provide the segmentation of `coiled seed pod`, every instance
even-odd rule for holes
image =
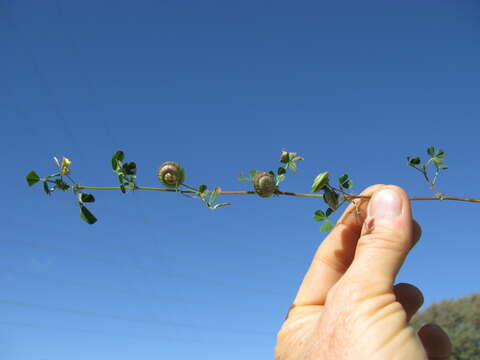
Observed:
[[[255,191],[259,196],[267,198],[271,196],[275,192],[277,188],[274,177],[271,173],[267,172],[258,172],[255,177],[253,182]]]
[[[160,182],[165,186],[171,188],[176,188],[184,182],[185,178],[185,171],[178,163],[169,161],[162,164],[159,168],[157,172],[157,176]]]

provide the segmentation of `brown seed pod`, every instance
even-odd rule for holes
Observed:
[[[184,182],[185,178],[185,171],[178,163],[169,161],[162,164],[159,168],[157,172],[157,176],[160,182],[167,187],[172,188],[176,188]]]
[[[259,196],[264,197],[270,197],[277,189],[275,181],[274,175],[268,172],[258,172],[255,177],[253,182],[255,191]]]

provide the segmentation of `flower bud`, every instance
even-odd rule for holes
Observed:
[[[288,163],[290,159],[289,158],[289,153],[287,151],[283,150],[282,149],[280,161],[282,163]]]

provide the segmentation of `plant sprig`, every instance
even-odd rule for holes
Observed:
[[[449,167],[443,164],[445,160],[444,151],[441,149],[435,151],[435,147],[431,146],[427,148],[427,154],[431,157],[419,167],[421,161],[420,157],[415,157],[407,156],[408,165],[421,172],[428,184],[428,185],[438,198],[442,198],[443,194],[435,187],[436,182],[441,170],[445,170]],[[430,179],[428,172],[428,168],[432,163],[435,168],[433,179]]]
[[[338,185],[331,185],[330,180],[330,173],[327,171],[319,173],[313,180],[310,194],[281,191],[280,184],[285,181],[288,170],[292,173],[297,172],[297,162],[304,159],[293,152],[281,151],[280,161],[281,165],[276,170],[264,171],[250,170],[248,178],[240,174],[238,180],[252,183],[253,189],[245,191],[223,191],[218,185],[209,190],[205,183],[193,188],[185,183],[185,171],[181,165],[171,161],[163,163],[157,171],[157,177],[166,188],[138,186],[136,182],[137,176],[137,167],[135,162],[126,162],[124,152],[120,150],[115,152],[111,159],[112,170],[116,175],[119,183],[119,187],[101,187],[83,186],[74,181],[70,174],[71,161],[64,157],[61,162],[56,157],[54,160],[58,168],[57,172],[42,178],[34,171],[30,171],[26,176],[27,185],[32,186],[38,183],[42,183],[44,192],[49,196],[58,189],[64,192],[72,190],[79,206],[81,219],[90,224],[94,224],[98,220],[84,204],[95,202],[95,197],[83,190],[119,190],[124,194],[135,190],[174,192],[187,197],[199,200],[210,209],[214,210],[232,204],[228,202],[216,203],[220,195],[257,195],[264,198],[274,196],[288,196],[318,198],[322,198],[328,207],[324,210],[320,209],[314,211],[313,219],[322,223],[320,231],[329,232],[334,226],[330,219],[332,214],[347,202],[351,202],[355,205],[357,213],[360,212],[355,203],[355,199],[369,199],[370,196],[357,195],[352,192],[353,182],[346,172],[338,178]],[[407,156],[408,165],[420,172],[430,188],[434,193],[436,197],[410,197],[409,200],[451,200],[473,202],[480,202],[480,199],[446,196],[436,188],[436,184],[441,171],[449,168],[444,164],[445,154],[442,149],[435,151],[435,147],[431,146],[426,150],[429,157],[422,165],[419,157]]]

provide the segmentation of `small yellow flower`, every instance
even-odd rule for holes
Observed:
[[[69,166],[71,165],[71,161],[68,158],[64,157],[63,156],[62,160],[60,164],[59,160],[55,157],[54,156],[54,160],[60,170],[60,174],[61,176],[68,175],[70,172]]]

